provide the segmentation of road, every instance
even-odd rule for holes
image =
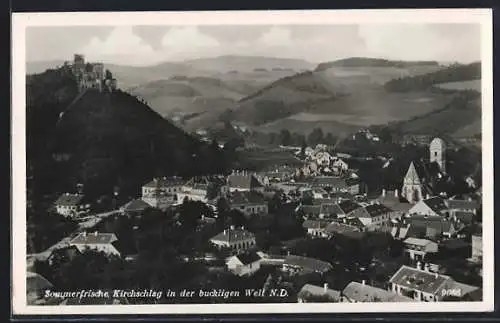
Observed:
[[[72,233],[55,244],[48,248],[44,251],[39,253],[33,254],[28,254],[27,257],[28,262],[33,261],[36,259],[41,260],[46,260],[54,250],[55,250],[69,246],[69,242],[78,234],[84,230],[92,227],[96,225],[101,221],[107,217],[119,211],[118,210],[115,210],[96,214],[86,217],[88,220],[79,223],[77,229]]]

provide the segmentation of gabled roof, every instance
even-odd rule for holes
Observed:
[[[311,229],[321,229],[326,227],[329,223],[328,221],[320,220],[305,220],[302,225],[304,228]]]
[[[262,187],[262,185],[254,175],[250,174],[231,174],[228,178],[228,184],[231,188],[242,189],[246,189],[250,190],[256,188]]]
[[[320,272],[320,273],[325,272],[333,268],[333,267],[330,263],[323,261],[317,259],[294,255],[290,255],[285,258],[284,263],[288,265],[299,267],[307,271]]]
[[[361,207],[361,205],[357,203],[350,200],[346,200],[339,203],[338,204],[338,205],[345,215],[356,209]]]
[[[443,275],[422,270],[404,265],[390,278],[389,282],[408,288],[428,293],[435,295],[440,294],[440,291],[444,288],[446,288],[446,283],[454,281],[448,276]]]
[[[409,244],[414,245],[426,247],[428,244],[435,244],[435,242],[425,239],[415,238],[411,237],[404,240],[405,245],[406,244]]]
[[[356,282],[351,282],[343,290],[342,294],[350,299],[354,300],[358,302],[372,302],[376,301],[383,302],[414,302],[414,300],[410,298],[402,296],[392,292],[379,288],[369,285]]]
[[[422,200],[422,203],[426,204],[427,206],[435,212],[439,214],[440,213],[443,211],[447,210],[448,208],[446,204],[442,198],[436,196],[426,199]]]
[[[80,194],[75,194],[65,193],[59,197],[55,203],[55,205],[66,206],[76,206],[80,204],[81,204],[82,200],[83,200],[84,196]]]
[[[131,212],[142,211],[151,207],[149,204],[139,199],[134,199],[126,204],[123,208],[124,212],[125,211]]]
[[[210,239],[213,241],[217,241],[230,243],[235,242],[251,239],[255,239],[255,235],[252,233],[243,229],[239,228],[237,228],[233,229],[229,228],[218,234],[212,238]]]
[[[255,262],[262,259],[261,258],[256,252],[247,252],[235,256],[243,265],[247,265]]]
[[[342,292],[328,288],[327,287],[326,292],[324,287],[322,287],[310,284],[305,284],[301,289],[298,294],[299,299],[300,298],[307,299],[308,296],[321,296],[325,295],[329,297],[333,303],[341,300],[341,293]]]
[[[325,227],[325,231],[329,233],[334,233],[343,234],[347,232],[358,232],[360,231],[358,227],[356,226],[351,225],[338,222],[332,222]]]
[[[465,224],[470,224],[473,222],[475,215],[473,212],[461,211],[456,211],[455,214],[456,219]]]
[[[96,244],[110,244],[118,240],[115,234],[111,233],[80,233],[80,234],[70,241],[70,245],[75,245]]]
[[[144,185],[143,187],[154,188],[162,189],[163,188],[182,185],[184,182],[182,178],[178,177],[165,177],[161,178],[156,178],[149,182]]]
[[[233,205],[240,205],[257,204],[261,205],[267,203],[262,195],[256,192],[252,191],[236,191],[231,194],[230,199],[230,204]]]
[[[338,204],[328,203],[322,203],[320,207],[320,214],[344,214],[344,213],[340,207],[339,208]]]
[[[318,176],[314,178],[313,177],[312,184],[314,186],[329,186],[337,188],[347,188],[348,186],[345,179],[340,177],[330,176]]]
[[[322,205],[303,205],[299,208],[306,214],[309,214],[316,215],[316,216],[320,214],[321,206]]]
[[[446,219],[439,216],[413,215],[410,219],[411,226],[420,227],[431,228],[441,233],[448,232],[452,229],[453,225],[451,221]]]
[[[371,218],[375,217],[392,212],[392,210],[382,204],[372,204],[364,207],[358,208],[351,212],[350,215],[357,218]]]
[[[480,206],[478,202],[473,200],[472,201],[466,200],[449,199],[445,201],[449,209],[468,210],[472,210],[479,209]]]

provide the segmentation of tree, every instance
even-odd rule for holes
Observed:
[[[334,145],[336,140],[335,139],[333,135],[329,132],[324,139],[324,141],[325,143],[330,145]]]
[[[292,139],[290,131],[286,129],[282,129],[279,136],[279,141],[281,145],[286,146],[290,146],[292,143]]]
[[[308,138],[308,141],[309,145],[314,146],[315,146],[324,142],[324,137],[323,132],[321,128],[316,128],[309,134]]]
[[[113,77],[113,76],[110,70],[106,69],[105,72],[105,79],[112,79]]]

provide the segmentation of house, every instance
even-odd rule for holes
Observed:
[[[317,259],[294,255],[287,255],[282,265],[282,270],[287,273],[292,274],[316,273],[323,274],[332,269],[333,267],[330,263],[323,261]]]
[[[471,260],[475,262],[482,262],[483,251],[482,234],[480,233],[476,233],[471,236],[472,245],[472,249]]]
[[[307,218],[311,218],[315,219],[319,218],[321,207],[321,205],[300,205],[297,211],[301,213]]]
[[[395,225],[393,225],[390,232],[393,238],[397,240],[403,240],[407,238],[409,229],[410,228],[410,224],[404,224],[398,223]]]
[[[398,189],[393,190],[389,190],[383,189],[381,194],[377,199],[380,203],[380,204],[384,205],[394,211],[391,215],[391,219],[396,218],[408,213],[408,211],[414,206],[404,199],[400,197]]]
[[[152,207],[164,210],[174,203],[175,203],[177,198],[176,194],[180,191],[183,184],[183,180],[178,177],[164,177],[162,178],[155,178],[151,181],[146,184],[142,187],[142,200],[147,203]]]
[[[343,302],[350,303],[380,302],[413,302],[414,300],[410,298],[403,296],[391,291],[386,290],[369,285],[362,281],[361,283],[357,282],[352,282],[347,285],[342,292],[342,298]]]
[[[392,291],[396,293],[417,300],[415,301],[434,302],[441,301],[447,296],[453,296],[449,294],[454,294],[460,297],[464,297],[478,289],[478,287],[468,285],[456,282],[451,277],[437,273],[430,272],[428,266],[424,269],[420,268],[422,264],[418,263],[416,268],[404,265],[393,275],[389,281]]]
[[[312,158],[316,163],[319,166],[324,166],[322,167],[329,166],[330,166],[332,161],[334,157],[329,153],[325,151],[320,151],[318,152],[312,156]]]
[[[343,200],[337,199],[335,204],[335,200],[328,200],[318,201],[321,202],[320,217],[325,218],[341,218],[345,217],[349,214],[356,209],[362,207],[359,204],[350,200]]]
[[[477,212],[480,208],[480,203],[471,199],[467,200],[449,199],[444,201],[449,211],[452,215],[456,213],[457,212],[467,212],[475,214],[477,214]]]
[[[298,303],[305,303],[314,302],[318,299],[325,299],[331,302],[336,303],[341,302],[341,292],[336,290],[330,289],[326,282],[323,287],[310,284],[305,284],[300,290],[297,295],[297,299]]]
[[[248,276],[253,274],[260,269],[260,263],[262,259],[260,255],[253,251],[249,252],[245,252],[237,255],[230,256],[226,261],[226,265],[229,271],[230,271],[236,275],[241,276]]]
[[[310,219],[312,220],[305,220],[303,223],[303,227],[307,229],[308,236],[309,235],[313,237],[326,237],[327,235],[325,232],[325,228],[329,223],[328,221],[320,220],[314,220]]]
[[[321,187],[317,187],[313,189],[312,188],[313,199],[320,199],[327,198],[329,195],[327,191],[323,188]]]
[[[65,193],[58,198],[54,204],[56,208],[57,213],[66,217],[74,217],[82,215],[88,213],[90,209],[90,205],[84,201],[84,194],[77,194]]]
[[[447,215],[448,208],[444,200],[441,197],[436,196],[432,197],[429,197],[423,200],[421,200],[412,207],[408,212],[410,214],[415,214],[431,216],[442,216]]]
[[[26,300],[28,305],[36,305],[40,303],[43,303],[45,291],[52,288],[53,284],[44,277],[36,273],[32,272],[27,272],[26,279],[26,292],[27,296]]]
[[[131,216],[136,216],[140,215],[146,210],[152,207],[151,206],[151,205],[147,203],[140,199],[134,199],[126,204],[121,208],[121,212],[126,215]]]
[[[206,203],[209,201],[221,196],[225,197],[229,190],[228,186],[223,178],[214,176],[212,177],[202,176],[204,177],[195,177],[186,182],[177,193],[177,200],[182,201],[187,198],[188,200],[195,201],[200,201]]]
[[[353,217],[357,218],[362,222],[364,226],[370,226],[379,225],[390,220],[390,215],[392,212],[392,210],[382,204],[378,204],[374,203],[363,207],[357,208],[352,211],[348,214],[349,217]]]
[[[335,222],[335,221],[330,223],[325,227],[324,232],[327,236],[331,238],[336,236],[339,235],[352,236],[350,237],[358,236],[362,238],[363,234],[360,229],[356,226],[351,224],[346,223],[347,219],[343,218],[343,222]]]
[[[264,189],[264,187],[256,177],[255,175],[251,174],[246,171],[236,171],[229,176],[227,181],[230,192],[239,191],[257,191],[262,192]]]
[[[118,240],[115,234],[111,233],[98,233],[96,230],[94,233],[90,233],[84,232],[81,233],[69,242],[69,246],[75,246],[81,253],[87,250],[91,250],[99,252],[103,252],[108,255],[116,256],[121,257],[120,253],[115,246]]]
[[[333,171],[336,173],[343,173],[348,171],[349,170],[349,166],[347,162],[340,158],[335,158],[332,164]]]
[[[311,184],[313,188],[322,188],[330,190],[332,192],[348,192],[354,195],[359,194],[360,190],[360,183],[359,179],[351,178],[346,178],[334,176],[318,176],[314,177]]]
[[[432,253],[438,253],[438,244],[430,240],[410,237],[404,240],[404,252],[409,255],[412,260],[423,260],[427,254]]]
[[[229,200],[230,208],[241,212],[247,216],[258,214],[268,214],[268,203],[260,193],[253,191],[235,191],[230,194]]]
[[[452,222],[452,221],[439,216],[414,215],[409,218],[410,226],[408,236],[419,237],[416,235],[420,235],[431,239],[435,239],[441,236],[451,237],[458,231],[457,224]]]
[[[251,232],[247,231],[243,228],[236,228],[232,226],[210,239],[210,242],[218,248],[221,249],[229,249],[235,251],[239,251],[251,249],[255,247],[256,243],[255,235]]]

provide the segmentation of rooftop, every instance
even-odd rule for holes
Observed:
[[[345,287],[343,291],[343,295],[358,302],[372,302],[376,301],[381,302],[413,302],[414,300],[410,298],[402,296],[392,292],[379,288],[369,285],[357,282],[351,282]]]
[[[446,286],[446,283],[452,282],[452,279],[448,276],[443,275],[422,270],[404,265],[391,277],[390,282],[404,287],[436,295]]]
[[[84,232],[82,233],[81,233],[72,240],[70,241],[70,245],[91,244],[110,244],[118,240],[115,234],[111,233],[97,233],[99,232],[89,233]]]
[[[79,205],[82,201],[84,197],[83,195],[79,194],[75,194],[65,193],[59,197],[55,203],[56,205],[65,206],[74,206]]]
[[[228,184],[231,188],[242,189],[247,189],[249,190],[255,188],[261,187],[263,186],[253,174],[245,173],[233,173],[235,174],[231,174],[228,178]]]
[[[426,239],[416,238],[411,237],[404,240],[405,245],[406,244],[408,244],[420,246],[425,246],[429,244],[434,243],[435,242]]]
[[[329,223],[328,221],[320,220],[305,220],[303,223],[303,227],[309,229],[320,229],[325,228],[328,224]]]
[[[248,252],[240,254],[236,256],[235,256],[243,265],[247,265],[255,262],[261,259],[261,256],[255,252]]]
[[[158,189],[169,187],[182,185],[184,182],[182,178],[178,177],[165,177],[161,178],[156,178],[144,185],[143,187],[154,188],[160,188]]]
[[[285,258],[285,264],[297,267],[301,267],[303,269],[307,271],[320,272],[320,273],[325,272],[333,268],[331,264],[327,262],[312,258],[294,255],[290,255]]]
[[[265,204],[266,202],[263,196],[260,194],[256,192],[250,191],[236,191],[231,194],[230,200],[230,204],[232,205],[236,205],[261,204]]]
[[[424,203],[435,212],[439,214],[440,213],[443,211],[447,210],[448,208],[445,202],[442,198],[435,196],[433,197],[431,197],[422,201]]]
[[[243,229],[244,228],[229,228],[218,234],[212,238],[210,239],[213,241],[217,241],[226,242],[228,243],[241,241],[251,239],[255,239],[255,235],[252,233]]]
[[[466,200],[449,199],[445,201],[449,209],[468,210],[474,210],[479,209],[480,205],[477,201],[471,200],[472,201]]]
[[[151,207],[149,204],[139,199],[135,199],[131,201],[124,205],[123,210],[126,211],[131,212],[142,211]]]
[[[305,299],[309,296],[320,296],[327,295],[333,302],[340,301],[341,299],[341,292],[339,291],[328,288],[322,287],[310,284],[305,284],[301,289],[298,294],[298,297]]]
[[[371,218],[375,217],[392,212],[393,211],[386,206],[382,204],[371,204],[364,207],[358,208],[353,211],[350,215],[357,218],[367,218],[367,217]]]

